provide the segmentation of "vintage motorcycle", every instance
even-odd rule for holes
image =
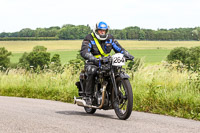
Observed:
[[[79,106],[83,106],[86,112],[90,114],[91,114],[95,113],[96,109],[104,109],[102,110],[114,109],[116,114],[118,118],[124,120],[128,119],[131,114],[133,106],[133,96],[132,89],[131,85],[129,81],[129,76],[125,73],[125,69],[122,68],[122,67],[128,59],[124,57],[124,55],[120,53],[117,53],[112,56],[105,57],[99,58],[99,67],[97,71],[97,75],[95,78],[95,83],[93,99],[92,105],[88,105],[85,98],[85,79],[87,78],[86,74],[84,70],[80,73],[80,81],[76,82],[76,85],[79,90],[79,96],[81,97],[74,97],[74,104],[76,104]]]

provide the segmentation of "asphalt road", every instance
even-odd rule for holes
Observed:
[[[200,133],[200,121],[189,120],[185,119],[153,114],[138,112],[133,111],[131,117],[127,120],[119,120],[115,114],[114,110],[105,111],[103,110],[97,110],[95,114],[93,115],[86,114],[83,108],[76,105],[60,102],[47,100],[31,99],[26,98],[4,97],[0,96],[0,133],[109,133],[148,133]]]

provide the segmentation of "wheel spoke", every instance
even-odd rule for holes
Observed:
[[[120,108],[121,109],[122,109],[127,100],[125,100],[122,104]]]
[[[128,103],[127,98],[127,91],[123,83],[121,81],[118,85],[120,95],[120,99],[121,99],[119,102],[119,111],[123,114],[126,112]]]

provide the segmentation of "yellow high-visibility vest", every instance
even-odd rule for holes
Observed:
[[[96,45],[97,45],[98,50],[100,51],[101,55],[95,55],[96,59],[97,58],[101,57],[102,54],[105,58],[106,57],[110,55],[105,53],[104,52],[96,37],[95,38],[94,33],[91,33],[92,36],[94,40]]]

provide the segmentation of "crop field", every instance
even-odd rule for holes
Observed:
[[[24,52],[30,52],[34,46],[40,45],[41,46],[45,46],[47,49],[51,54],[52,57],[54,53],[60,54],[61,58],[61,62],[65,64],[65,63],[71,59],[75,59],[77,54],[81,47],[82,41],[83,40],[57,40],[55,41],[0,41],[0,47],[5,47],[7,50],[12,52],[11,61],[13,63],[17,63],[19,59]],[[188,47],[200,46],[200,42],[198,41],[141,41],[123,40],[118,40],[122,47],[123,47],[127,50],[133,55],[137,58],[144,58],[145,62],[148,63],[157,63],[163,61],[161,60],[165,60],[167,55],[169,54],[170,50],[176,47]]]

